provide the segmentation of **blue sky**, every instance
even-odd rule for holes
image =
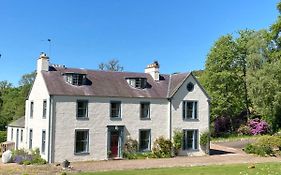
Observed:
[[[160,73],[184,72],[193,70],[204,69],[206,56],[214,42],[222,35],[235,32],[241,29],[258,29],[268,28],[277,18],[278,13],[276,9],[277,0],[212,0],[198,0],[194,1],[188,0],[92,0],[50,0],[46,1],[30,0],[21,1],[9,0],[1,0],[0,5],[0,52],[1,56],[0,61],[0,80],[7,80],[17,85],[22,75],[36,69],[36,61],[41,51],[45,52],[50,55],[51,62],[57,64],[64,64],[68,67],[72,67],[92,69],[97,69],[99,63],[116,57],[124,67],[125,71],[143,72],[145,67],[154,60],[158,60],[160,64]],[[47,39],[51,39],[51,53],[49,53],[49,44]]]

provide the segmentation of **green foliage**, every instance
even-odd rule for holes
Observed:
[[[280,154],[281,149],[281,137],[279,136],[261,136],[255,143],[251,144],[247,144],[244,150],[247,153],[256,154],[262,156],[269,156],[277,154]]]
[[[244,78],[240,75],[243,75],[243,67],[238,60],[238,56],[239,52],[235,39],[230,35],[226,35],[219,38],[215,43],[207,57],[205,68],[206,67],[201,79],[204,87],[205,87],[212,99],[212,103],[211,114],[212,120],[218,116],[233,116],[238,115],[241,111],[245,109],[244,100],[245,89],[244,84]]]
[[[39,149],[37,147],[35,150],[31,150],[31,154],[28,150],[23,149],[13,150],[12,153],[12,158],[15,163],[27,165],[33,164],[42,165],[47,163],[45,159],[41,158]]]
[[[245,152],[249,154],[256,154],[260,156],[268,156],[272,154],[273,152],[270,146],[265,145],[261,146],[252,144],[247,144],[244,149]]]
[[[125,158],[132,159],[137,159],[138,143],[136,140],[129,138],[126,141],[126,143],[124,145],[123,157]]]
[[[35,78],[36,74],[35,72],[31,72],[33,73],[23,75],[19,87],[13,87],[12,84],[7,81],[0,81],[0,131],[2,130],[6,130],[5,126],[13,120],[15,120],[24,115],[25,111],[25,100],[28,95],[29,92]]]
[[[237,131],[238,133],[238,135],[251,135],[251,128],[247,125],[244,124],[240,126]]]
[[[206,132],[203,132],[200,136],[200,145],[203,146],[208,146],[208,145],[210,141],[210,134],[207,130]]]
[[[183,132],[179,129],[175,129],[173,132],[173,146],[175,150],[175,154],[177,155],[179,150],[183,147],[182,146]]]
[[[0,143],[3,142],[5,142],[7,139],[7,131],[0,131]]]
[[[160,158],[166,158],[171,157],[172,143],[169,139],[166,139],[162,136],[158,138],[154,141],[152,151],[153,149],[153,155],[154,153],[155,157]]]

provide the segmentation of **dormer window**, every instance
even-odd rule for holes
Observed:
[[[86,74],[74,73],[65,73],[64,75],[66,82],[67,82],[73,85],[80,86],[85,84],[86,78]]]
[[[147,84],[147,79],[145,78],[128,78],[126,79],[129,85],[136,88],[141,89],[142,89],[146,88]]]

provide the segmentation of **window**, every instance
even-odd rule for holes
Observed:
[[[195,101],[183,101],[182,105],[183,103],[182,109],[183,107],[183,118],[184,120],[189,119],[196,119],[198,118],[197,113],[197,102]]]
[[[74,73],[65,73],[64,75],[66,82],[67,82],[73,85],[80,86],[85,84],[86,80],[86,74]]]
[[[187,89],[189,92],[193,91],[194,87],[194,84],[191,82],[190,81],[187,85]]]
[[[89,130],[76,130],[75,133],[75,153],[78,154],[88,153],[89,147]]]
[[[144,102],[140,103],[140,118],[143,119],[149,119],[150,117],[150,103],[148,102]]]
[[[132,86],[133,87],[140,89],[142,89],[146,88],[147,84],[147,79],[145,78],[128,78],[126,79],[128,83],[128,84]]]
[[[198,148],[198,130],[183,130],[183,150],[197,150]]]
[[[32,100],[30,103],[30,118],[33,118],[34,106],[34,102]]]
[[[20,140],[22,143],[23,139],[23,129],[21,129],[21,133]]]
[[[31,128],[29,131],[29,149],[32,149],[33,133],[33,131]]]
[[[77,118],[87,118],[88,116],[88,101],[84,100],[78,100],[77,103]]]
[[[13,127],[11,130],[11,141],[13,141]]]
[[[121,118],[121,102],[111,102],[111,111],[110,109],[111,112],[110,117],[113,118]]]
[[[151,149],[150,147],[151,143],[150,145],[151,137],[151,131],[149,130],[140,130],[139,133],[139,150],[142,151],[150,151]]]
[[[46,136],[46,131],[44,130],[42,130],[42,139],[41,152],[42,153],[44,154],[45,152]]]
[[[43,118],[45,119],[46,118],[47,106],[47,101],[45,100],[43,100]]]

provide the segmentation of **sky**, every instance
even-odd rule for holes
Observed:
[[[98,69],[98,64],[114,58],[119,60],[125,71],[134,72],[144,72],[144,68],[156,59],[160,64],[160,73],[185,72],[195,70],[204,69],[206,57],[211,47],[219,37],[228,33],[232,34],[243,29],[252,29],[256,30],[267,29],[277,19],[278,13],[276,9],[277,0],[177,0],[50,0],[46,1],[30,0],[19,1],[13,0],[0,0],[0,7],[0,60],[0,81],[7,80],[17,86],[22,75],[34,71],[36,67],[36,61],[42,51],[48,54],[52,64],[62,64],[68,67],[91,69]]]

